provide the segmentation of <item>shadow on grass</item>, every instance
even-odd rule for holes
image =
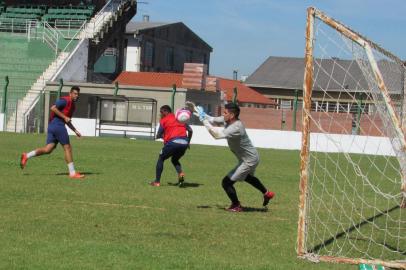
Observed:
[[[258,207],[244,207],[243,205],[242,210],[242,212],[268,212],[268,208],[266,207],[256,208]],[[200,209],[208,209],[215,208],[223,211],[227,211],[227,207],[226,207],[219,205],[212,206],[206,205],[200,205],[196,207]]]
[[[57,174],[51,173],[44,173],[36,174],[25,172],[23,172],[23,176],[41,175],[44,176],[68,176],[69,174],[68,172],[60,173],[55,173]],[[81,172],[79,173],[86,175],[99,175],[102,173],[94,172]]]
[[[202,185],[204,184],[197,183],[185,182],[184,181],[182,185],[180,185],[176,182],[177,183],[168,182],[168,185],[171,186],[176,186],[180,188],[196,188]]]
[[[94,172],[81,172],[79,173],[86,175],[84,176],[89,175],[99,175],[102,173]],[[67,176],[70,174],[67,172],[63,172],[65,173],[56,173],[57,176]],[[49,175],[53,175],[51,174],[46,174]]]
[[[322,243],[317,245],[311,249],[310,248],[309,252],[314,253],[316,253],[330,245],[334,243],[336,240],[344,237],[348,237],[348,236],[351,232],[355,230],[359,230],[363,226],[368,225],[375,222],[375,220],[377,220],[382,217],[386,219],[388,214],[395,210],[400,209],[400,205],[398,205],[393,206],[393,207],[381,212],[362,221],[350,227],[343,231],[338,233],[334,236],[326,240]],[[396,247],[392,246],[387,243],[383,242],[381,244],[390,250],[394,252],[397,252],[403,255],[406,255],[406,250],[401,249],[400,247]],[[359,240],[361,239],[357,239],[355,240]]]

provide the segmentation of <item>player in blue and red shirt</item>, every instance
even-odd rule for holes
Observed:
[[[71,122],[72,116],[75,110],[75,104],[79,97],[80,89],[78,86],[73,86],[70,91],[69,95],[61,98],[51,107],[51,114],[48,128],[46,146],[21,155],[20,165],[23,170],[29,158],[46,154],[50,154],[56,147],[59,142],[63,146],[65,159],[68,166],[69,172],[69,178],[78,179],[84,178],[84,175],[75,171],[72,156],[72,149],[67,130],[65,126],[66,125],[79,137],[81,137],[80,132],[75,128]]]
[[[163,169],[164,161],[170,157],[173,164],[178,175],[178,184],[179,186],[183,185],[185,175],[182,169],[181,165],[179,161],[189,147],[190,141],[192,137],[193,132],[191,128],[188,124],[182,123],[178,121],[172,111],[170,106],[165,105],[160,108],[161,119],[159,127],[156,138],[162,138],[164,141],[164,146],[161,151],[156,165],[156,177],[154,181],[150,183],[153,186],[160,186],[160,180]]]

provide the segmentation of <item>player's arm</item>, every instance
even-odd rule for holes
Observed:
[[[62,119],[63,119],[67,126],[79,137],[81,137],[81,133],[75,128],[71,122],[71,118],[63,114],[61,110],[63,110],[67,104],[66,100],[62,99],[59,99],[51,108],[50,110],[57,116]]]
[[[69,122],[65,124],[75,133],[77,137],[81,137],[81,133],[74,127],[71,121],[69,121]]]
[[[163,138],[164,130],[162,126],[160,124],[158,130],[158,131],[156,135],[156,139],[158,139]]]
[[[60,100],[58,100],[55,105],[52,106],[50,110],[53,112],[54,112],[55,115],[64,120],[65,123],[67,123],[71,121],[71,119],[63,114],[61,111],[66,105],[66,101],[62,99]]]
[[[214,139],[222,139],[227,137],[223,130],[219,130],[212,126],[208,119],[204,119],[202,122],[203,124]]]
[[[210,124],[220,125],[224,125],[224,118],[223,116],[217,117],[213,117],[207,114],[206,113],[203,108],[202,106],[197,106],[192,102],[188,101],[187,100],[186,105],[193,113],[193,114],[197,116],[201,122],[206,119],[207,120],[211,123]]]
[[[224,118],[223,116],[215,117],[214,117],[207,115],[207,119],[211,124],[220,125],[224,125]]]
[[[187,130],[188,144],[188,148],[190,148],[190,145],[191,139],[193,135],[193,129],[189,126],[191,125],[185,124],[186,130]]]

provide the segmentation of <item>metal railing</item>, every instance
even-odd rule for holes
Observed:
[[[77,33],[81,31],[83,29],[87,22],[86,20],[55,20],[53,24],[50,24],[57,30],[60,35],[66,39],[70,39],[77,35]]]
[[[87,24],[86,29],[86,37],[92,39],[96,37],[97,33],[98,33],[103,30],[104,27],[116,16],[117,12],[120,12],[120,8],[130,1],[128,0],[109,0],[103,7]]]
[[[0,30],[1,32],[20,33],[26,33],[30,22],[34,20],[30,19],[10,18],[0,18]]]
[[[43,29],[42,41],[50,46],[55,52],[55,57],[58,53],[59,35],[59,33],[51,26],[46,22],[44,22],[43,25],[44,26]]]

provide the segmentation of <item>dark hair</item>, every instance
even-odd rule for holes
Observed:
[[[160,111],[164,111],[170,113],[172,112],[172,110],[170,106],[168,105],[164,105],[160,107]]]
[[[226,109],[231,113],[233,113],[236,119],[239,119],[240,110],[239,106],[235,103],[228,103],[225,105],[225,109]]]
[[[80,90],[79,86],[72,86],[70,92],[72,92],[76,90],[78,92],[80,92]]]

